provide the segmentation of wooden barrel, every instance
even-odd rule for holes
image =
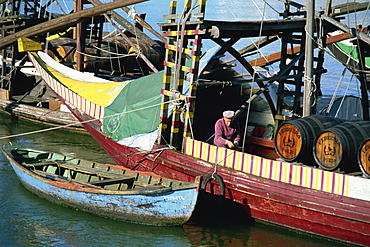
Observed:
[[[99,48],[98,42],[92,42],[84,48],[83,57],[84,62],[83,67],[88,71],[95,71],[96,66],[97,67],[104,70],[111,71],[118,71],[122,72],[126,70],[127,64],[127,59],[123,55],[127,54],[127,50],[123,46],[116,43],[106,41],[102,41]],[[77,61],[77,55],[76,53],[73,60]]]
[[[361,170],[357,164],[357,153],[362,142],[370,136],[370,121],[362,121],[348,121],[325,130],[315,139],[314,152],[314,157],[316,161],[322,169],[331,171],[339,169],[339,170],[347,172],[353,172]]]
[[[314,159],[312,151],[315,138],[324,130],[340,123],[344,122],[344,120],[332,117],[321,115],[314,115],[294,120],[288,121],[280,125],[277,130],[275,140],[275,148],[279,156],[283,159],[289,162],[297,161],[302,162],[309,165],[316,165],[315,159]]]
[[[130,41],[135,45],[135,48],[138,48],[145,57],[159,70],[163,69],[163,63],[164,57],[159,54],[156,50],[146,43],[141,40],[138,39],[133,37],[129,37]],[[131,69],[140,69],[145,71],[149,71],[147,64],[141,59],[136,56],[129,56],[131,57],[127,57],[127,62],[131,67]],[[128,54],[131,54],[136,53],[135,49],[131,47],[127,41],[122,37],[111,37],[113,38],[108,38],[103,40],[108,40],[121,44],[128,52]]]
[[[53,39],[49,41],[50,45],[48,48],[47,53],[57,61],[59,62],[63,60],[63,62],[70,63],[72,63],[74,59],[73,59],[75,51],[76,45],[76,40],[68,37],[61,37],[59,38]]]
[[[358,151],[358,156],[357,156],[360,169],[364,175],[368,178],[370,178],[370,138],[367,138],[362,142]]]

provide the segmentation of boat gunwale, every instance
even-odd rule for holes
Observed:
[[[167,192],[169,193],[180,190],[193,189],[200,190],[200,178],[196,179],[195,182],[182,182],[186,184],[184,185],[173,187],[169,187],[150,186],[150,184],[146,187],[132,189],[120,190],[111,190],[102,188],[102,187],[91,185],[87,182],[78,184],[80,181],[57,175],[56,174],[48,173],[49,177],[43,176],[31,170],[32,165],[31,163],[29,168],[28,168],[18,162],[9,152],[10,149],[3,148],[3,152],[12,164],[26,174],[39,180],[50,185],[69,190],[73,190],[82,192],[98,194],[117,195],[144,195],[142,192],[143,189],[150,189],[171,188],[171,191]],[[150,176],[163,177],[153,173],[143,172],[147,174],[143,175],[139,174],[140,172],[133,172],[133,174],[138,174],[141,176]],[[28,149],[34,152],[39,152],[39,150]],[[112,164],[108,166],[117,169]],[[111,173],[117,177],[120,177],[120,175]],[[127,178],[128,176],[122,175],[123,178]],[[76,158],[68,157],[79,160],[84,160]],[[75,170],[74,171],[80,172],[82,171]],[[104,165],[106,164],[98,163]]]

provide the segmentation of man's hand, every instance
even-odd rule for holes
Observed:
[[[232,142],[228,140],[226,143],[226,145],[230,148],[234,148],[235,147],[233,142]]]

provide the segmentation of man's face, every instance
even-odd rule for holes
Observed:
[[[224,119],[226,126],[230,126],[232,123],[233,119],[231,118],[225,118],[224,116]]]

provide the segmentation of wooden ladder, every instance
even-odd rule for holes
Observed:
[[[184,8],[181,14],[176,14],[176,8],[177,2],[173,0],[170,4],[170,14],[163,17],[168,20],[168,24],[172,25],[177,22],[177,26],[176,30],[165,30],[164,35],[167,39],[164,66],[164,71],[162,95],[162,102],[164,103],[161,108],[160,123],[160,132],[158,142],[160,143],[163,132],[168,128],[170,115],[169,110],[169,101],[172,100],[173,109],[172,114],[170,137],[170,144],[177,148],[181,148],[182,144],[181,134],[186,137],[191,136],[191,128],[193,123],[193,119],[195,107],[195,98],[197,87],[196,83],[198,76],[199,63],[201,52],[201,36],[203,33],[200,29],[200,25],[204,19],[205,5],[205,0],[200,0],[197,7],[199,13],[193,13],[194,9],[190,0],[184,1]],[[190,83],[189,91],[186,97],[183,93],[184,80]],[[183,117],[185,111],[185,117]]]

